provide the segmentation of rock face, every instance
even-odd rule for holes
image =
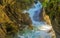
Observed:
[[[54,31],[52,27],[51,21],[49,15],[47,15],[45,9],[43,7],[43,11],[40,16],[41,16],[43,22],[44,21],[45,21],[47,25],[45,26],[40,27],[40,29],[46,31],[47,33],[51,34],[52,37],[50,38],[56,38],[55,32]],[[50,29],[49,30],[49,28],[50,28]],[[46,29],[47,30],[45,30],[45,29]]]
[[[49,25],[51,25],[51,22],[49,17],[46,13],[44,8],[43,11],[42,15],[45,22]]]
[[[56,34],[56,38],[60,38],[60,19],[59,21],[60,17],[60,10],[59,12],[60,8],[60,1],[58,0],[50,0],[49,5],[48,3],[46,9],[45,7],[46,13],[49,17],[51,21],[52,26]]]

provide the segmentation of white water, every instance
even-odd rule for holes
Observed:
[[[47,33],[50,29],[51,31],[51,26],[48,26],[45,22],[39,21],[39,14],[43,12],[41,12],[42,6],[42,4],[38,1],[36,4],[34,3],[33,7],[28,10],[27,12],[28,12],[30,17],[32,21],[32,25],[35,27],[37,27],[29,33],[28,32],[24,34],[22,35],[24,36],[17,35],[21,38],[51,38],[51,35],[48,33]],[[36,29],[38,30],[35,30]]]
[[[33,5],[33,8],[30,8],[28,11],[30,17],[32,21],[32,24],[35,26],[41,26],[43,23],[38,20],[40,20],[39,17],[40,19],[39,15],[41,12],[42,6],[40,2],[38,1],[39,2]]]

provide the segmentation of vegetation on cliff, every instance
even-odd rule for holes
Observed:
[[[60,29],[59,31],[60,27],[60,19],[59,21],[60,17],[60,0],[50,0],[47,4],[45,8],[46,13],[50,18],[52,26],[56,34],[57,38],[60,38],[59,35],[60,37]]]
[[[0,0],[0,38],[14,38],[12,37],[16,35],[18,31],[23,31],[24,28],[29,27],[30,28],[32,23],[30,19],[29,14],[25,13],[27,14],[22,13],[22,10],[25,9],[29,8],[31,6],[31,2],[32,3],[34,2],[31,0]],[[12,35],[12,36],[11,37],[11,35]],[[10,37],[7,37],[8,36]]]

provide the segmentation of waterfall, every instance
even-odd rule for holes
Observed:
[[[42,6],[42,4],[38,1],[34,3],[32,8],[31,8],[28,10],[26,11],[28,12],[30,17],[32,21],[32,25],[38,29],[39,30],[34,30],[33,28],[32,32],[24,34],[22,35],[24,36],[21,36],[19,35],[20,38],[51,38],[51,35],[48,33],[46,33],[50,30],[51,30],[52,27],[46,24],[46,23],[38,20],[40,20],[39,17],[40,19],[39,14],[43,12],[41,12]],[[26,12],[25,10],[24,12]]]

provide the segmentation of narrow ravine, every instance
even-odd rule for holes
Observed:
[[[42,6],[42,5],[39,1],[35,1],[35,2],[33,6],[33,7],[26,11],[28,12],[30,17],[32,21],[32,26],[33,24],[34,28],[29,34],[28,32],[22,35],[23,36],[18,35],[19,38],[51,38],[51,35],[48,33],[47,33],[52,27],[46,24],[46,22],[40,21],[38,20],[40,20],[39,17],[40,19],[39,14],[43,12],[41,12]],[[41,27],[42,27],[42,28],[41,29]]]

